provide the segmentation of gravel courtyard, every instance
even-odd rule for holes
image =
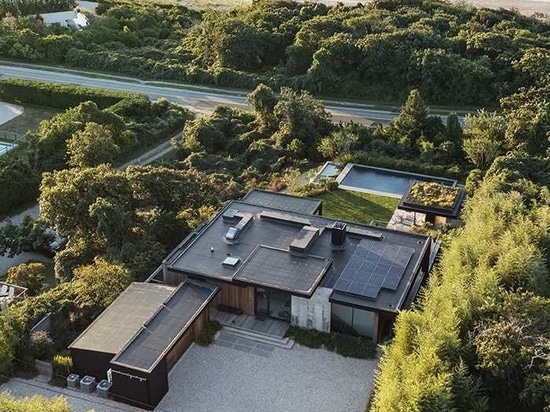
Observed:
[[[257,355],[215,344],[207,348],[196,345],[191,346],[171,372],[169,378],[170,389],[156,409],[160,411],[183,412],[210,412],[214,411],[235,412],[278,412],[282,411],[317,412],[364,412],[372,389],[374,372],[379,360],[360,360],[347,358],[321,349],[311,349],[295,344],[291,350],[276,348],[269,357]]]

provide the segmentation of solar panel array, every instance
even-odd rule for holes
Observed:
[[[334,289],[343,292],[361,296],[372,299],[376,299],[381,289],[396,290],[414,251],[412,248],[366,239],[361,240],[341,274],[335,285]]]

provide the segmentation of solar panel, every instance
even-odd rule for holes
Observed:
[[[372,299],[376,299],[382,287],[393,291],[397,289],[408,264],[415,250],[410,248],[367,239],[364,239],[360,241],[336,283],[334,289],[343,292],[361,296]]]

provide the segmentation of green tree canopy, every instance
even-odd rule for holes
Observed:
[[[97,257],[92,264],[78,267],[74,270],[74,277],[72,281],[72,287],[76,296],[75,300],[75,304],[83,317],[87,319],[92,320],[96,317],[117,298],[120,293],[130,284],[133,279],[132,275],[128,269],[121,264],[110,262],[102,258]]]
[[[37,263],[20,264],[9,269],[8,270],[6,279],[8,283],[27,288],[28,295],[36,295],[41,289],[47,273],[46,268],[42,263],[37,262]]]
[[[88,122],[84,129],[76,132],[67,140],[67,153],[69,157],[68,164],[73,167],[93,167],[103,163],[113,163],[117,158],[121,148],[115,143],[112,132],[110,128],[93,122]]]

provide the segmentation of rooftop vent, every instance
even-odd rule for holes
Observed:
[[[236,257],[232,257],[228,256],[230,257],[226,257],[224,261],[222,263],[223,266],[230,267],[235,267],[239,264],[240,260],[240,258]]]
[[[239,230],[238,228],[233,226],[229,228],[225,235],[225,238],[232,241],[236,240],[240,232],[240,228]]]
[[[346,223],[340,222],[336,222],[332,225],[331,230],[331,244],[335,246],[342,247],[345,245],[347,227]]]

